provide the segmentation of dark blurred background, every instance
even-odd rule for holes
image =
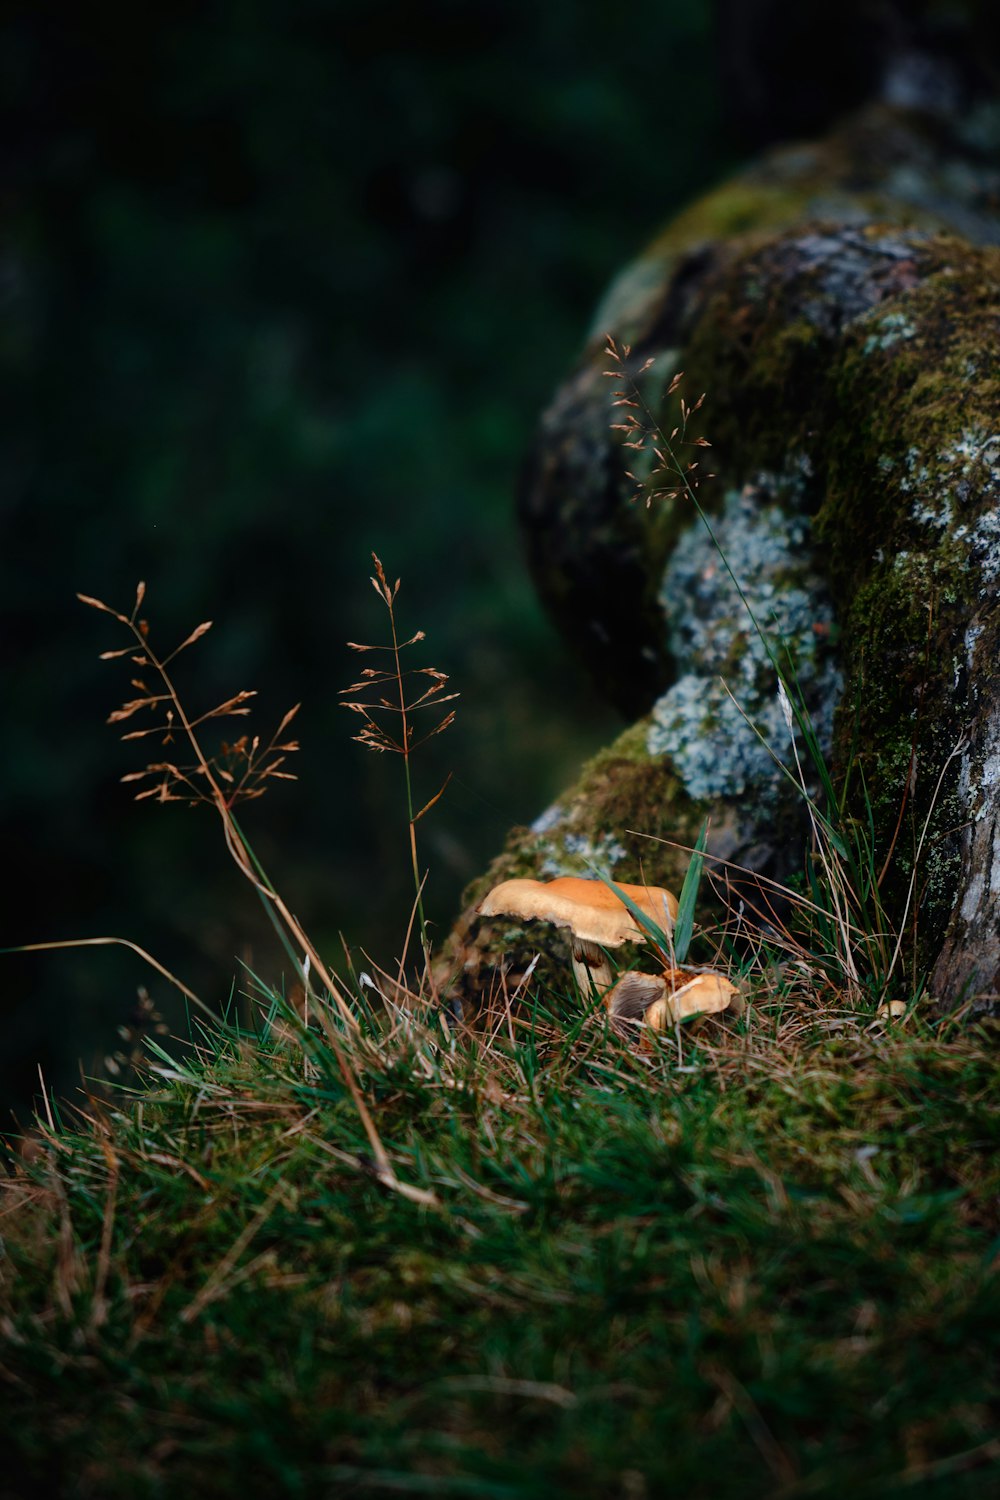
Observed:
[[[456,724],[416,759],[417,796],[429,797],[449,769],[456,779],[421,829],[429,913],[441,929],[512,823],[532,819],[616,725],[543,619],[521,561],[511,505],[519,467],[539,411],[575,353],[604,283],[668,214],[738,159],[722,123],[707,0],[634,0],[624,17],[582,0],[371,0],[362,6],[337,0],[175,1],[127,9],[33,5],[5,12],[0,43],[5,114],[2,360],[5,430],[0,448],[4,755],[0,816],[6,878],[0,944],[118,933],[145,946],[213,1004],[245,985],[242,961],[273,979],[283,967],[208,810],[134,803],[118,778],[145,761],[103,721],[127,692],[127,672],[96,655],[121,643],[111,622],[75,602],[79,589],[127,609],[142,577],[154,637],[164,647],[206,617],[216,626],[178,665],[193,707],[246,686],[260,690],[253,726],[266,731],[300,698],[298,775],[246,810],[246,828],[272,876],[314,937],[335,957],[342,934],[386,963],[398,953],[412,899],[400,763],[358,747],[336,696],[358,666],[344,639],[382,640],[386,624],[367,580],[372,548],[402,580],[401,626],[428,632],[420,661],[445,669],[462,695]],[[185,1024],[169,986],[124,951],[84,950],[0,959],[0,1112],[28,1107],[40,1066],[58,1092],[100,1068],[143,983],[177,1030]]]
[[[75,602],[80,589],[127,609],[142,577],[155,640],[168,645],[206,617],[218,622],[178,671],[193,708],[255,686],[262,732],[301,698],[299,776],[247,810],[245,826],[275,881],[326,953],[339,952],[339,933],[387,964],[398,954],[412,898],[400,763],[358,747],[336,696],[358,666],[344,639],[380,640],[386,623],[367,581],[372,548],[402,580],[401,626],[428,632],[422,662],[445,669],[462,695],[456,724],[414,763],[421,801],[453,770],[449,791],[421,826],[429,914],[440,930],[511,824],[532,819],[616,725],[542,617],[520,558],[511,502],[536,416],[574,355],[603,286],[666,217],[768,139],[813,131],[871,91],[906,4],[855,0],[833,11],[773,0],[634,0],[618,18],[598,0],[368,0],[183,0],[140,6],[19,4],[0,20],[0,78],[4,102],[0,485],[3,525],[0,647],[5,727],[0,822],[5,874],[0,945],[113,933],[141,942],[214,1005],[246,985],[244,962],[273,980],[283,965],[207,811],[133,803],[118,778],[144,761],[103,722],[127,691],[126,673],[96,655],[120,642],[109,622]],[[142,983],[177,1031],[186,1023],[169,987],[124,951],[84,950],[0,959],[0,1115],[29,1108],[38,1070],[61,1093],[114,1050]],[[941,21],[932,0],[914,8]]]

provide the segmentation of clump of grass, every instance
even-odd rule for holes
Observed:
[[[186,1061],[153,1044],[146,1087],[40,1127],[41,1154],[7,1183],[0,1202],[0,1376],[6,1389],[6,1492],[93,1496],[423,1494],[539,1500],[542,1496],[696,1494],[785,1495],[986,1494],[1000,1474],[995,1418],[998,1196],[995,1040],[986,1032],[874,1026],[849,1005],[818,1012],[809,994],[789,980],[757,991],[747,1024],[692,1033],[682,1061],[665,1041],[638,1055],[595,1008],[583,1016],[560,995],[540,992],[478,1032],[450,1033],[432,1003],[378,1006],[343,1038],[353,1072],[373,1104],[394,1171],[424,1192],[419,1202],[386,1192],[339,1065],[322,1030],[207,1031]]]

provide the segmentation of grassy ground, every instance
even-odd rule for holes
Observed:
[[[996,1405],[1000,1292],[995,1039],[987,1028],[936,1028],[914,1016],[888,1026],[790,989],[787,980],[729,1028],[712,1022],[640,1050],[567,1003],[498,1015],[494,1030],[456,1038],[429,1012],[426,1025],[389,1008],[355,1035],[340,1030],[398,1178],[410,1195],[376,1181],[366,1136],[323,1032],[294,1036],[287,1025],[205,1041],[196,1057],[156,1053],[147,1093],[89,1108],[90,1122],[52,1119],[28,1145],[3,1197],[0,1359],[6,1434],[0,1495],[134,1496],[383,1495],[541,1497],[986,1495],[1000,1491],[1000,1426]]]

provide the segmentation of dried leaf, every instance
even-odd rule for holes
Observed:
[[[212,628],[213,621],[209,620],[203,622],[197,626],[185,640],[175,649],[167,659],[171,660],[182,651],[202,637],[208,630]]]
[[[224,716],[247,716],[252,710],[240,706],[249,699],[256,696],[256,690],[242,690],[231,698],[209,710],[196,719],[191,721],[193,727],[209,719]]]
[[[110,614],[115,618],[123,623],[128,624],[128,619],[123,615],[98,599],[78,592],[76,596],[81,602],[88,606]]]
[[[118,709],[111,713],[106,721],[109,724],[117,723],[129,718],[142,709],[167,700],[167,694],[151,695],[139,699],[131,700]]]
[[[421,745],[431,738],[447,729],[455,720],[456,715],[454,711],[446,716],[443,720],[432,729],[424,735],[418,743]]]
[[[275,739],[283,732],[292,721],[299,711],[302,703],[298,703],[285,713],[274,734]]]
[[[458,691],[441,695],[442,684],[436,684],[430,688],[422,695],[407,707],[407,711],[412,711],[422,707],[440,707],[443,703],[455,700],[461,695]]]
[[[443,795],[452,777],[452,773],[449,772],[444,782],[439,790],[416,814],[412,820],[414,824],[420,820],[440,799]]]

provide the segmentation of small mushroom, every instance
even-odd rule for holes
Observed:
[[[689,1016],[716,1013],[731,1009],[738,1013],[742,1008],[742,996],[735,985],[718,973],[693,973],[674,967],[658,975],[628,973],[608,992],[607,1001],[612,1019],[616,1021],[642,1021],[653,1030],[666,1030]]]
[[[730,1008],[739,994],[736,987],[720,974],[704,973],[694,976],[676,988],[670,989],[650,1007],[645,1016],[646,1024],[655,1030],[665,1030],[688,1017],[701,1014],[717,1014]]]
[[[584,994],[591,988],[601,992],[611,984],[613,974],[603,949],[617,947],[625,942],[644,942],[647,937],[627,907],[610,888],[600,881],[576,877],[562,877],[546,882],[527,879],[506,880],[489,892],[477,909],[482,916],[507,916],[548,922],[572,930],[573,971]],[[677,899],[664,888],[622,884],[619,888],[657,925],[670,932],[677,912]]]
[[[612,1020],[618,1022],[643,1021],[652,1006],[662,1001],[669,988],[665,974],[655,975],[634,971],[624,975],[609,991],[606,999]]]
[[[895,1020],[905,1016],[909,1008],[906,1002],[901,1000],[891,1000],[880,1005],[876,1012],[876,1022],[880,1023]]]

